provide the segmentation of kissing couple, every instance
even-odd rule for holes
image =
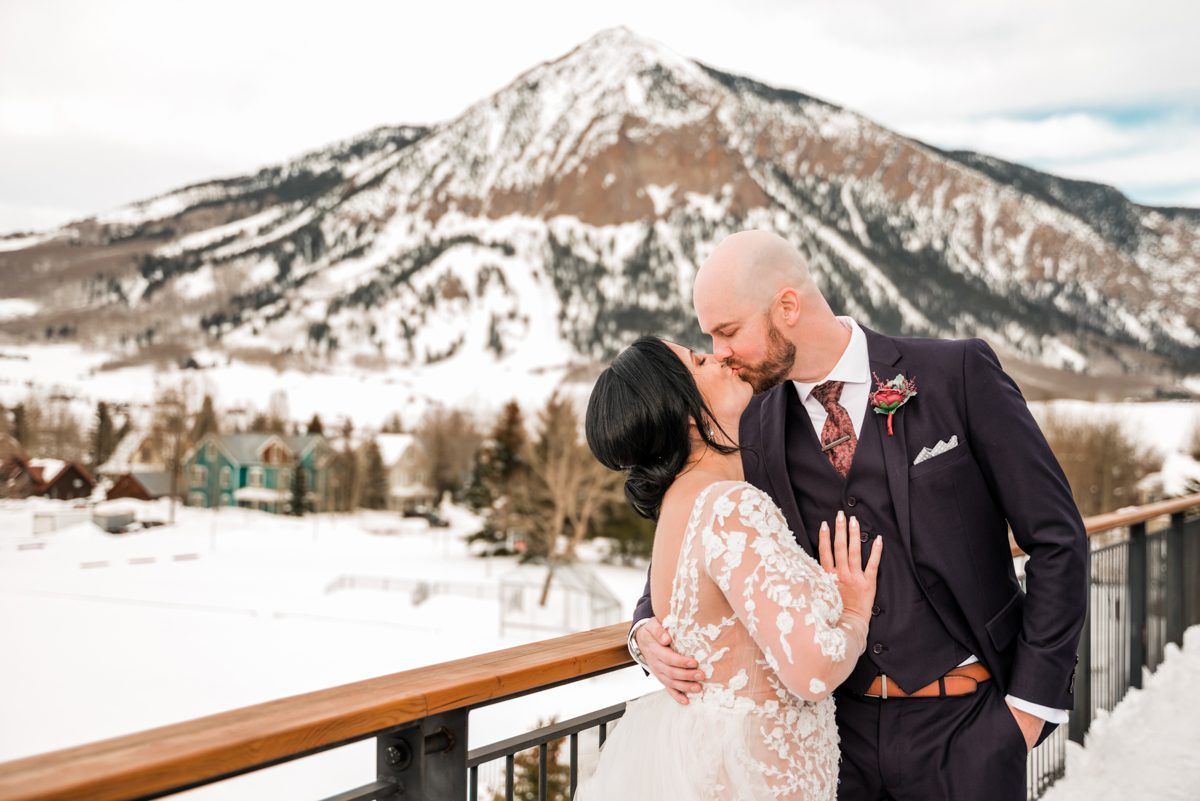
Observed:
[[[655,337],[642,337],[617,356],[598,378],[586,412],[586,441],[601,464],[626,473],[625,496],[637,513],[656,521],[652,565],[628,640],[632,656],[665,687],[631,702],[575,799],[591,801],[1024,801],[1028,752],[1066,719],[1073,704],[1076,652],[1087,605],[1086,534],[1066,479],[1017,387],[985,341],[890,337],[833,313],[795,246],[767,231],[744,231],[724,239],[697,271],[692,296],[699,325],[713,343],[710,355]],[[1011,556],[1009,531],[1028,557],[1022,589]]]

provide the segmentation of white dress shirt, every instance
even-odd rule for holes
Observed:
[[[851,418],[856,438],[860,437],[867,413],[872,380],[866,336],[855,320],[846,316],[838,316],[838,320],[851,331],[851,338],[838,361],[825,377],[811,383],[791,381],[809,416],[819,441],[828,414],[811,392],[815,387],[828,381],[842,381],[844,385],[839,402]],[[1036,704],[1008,695],[1005,700],[1014,707],[1052,723],[1066,723],[1069,712]],[[642,666],[646,665],[636,644],[636,631],[649,619],[643,619],[631,629],[628,639],[630,653]],[[980,661],[972,654],[959,667]]]

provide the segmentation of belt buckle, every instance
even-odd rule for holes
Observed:
[[[865,693],[863,697],[874,698],[878,698],[884,700],[888,699],[888,677],[884,674],[880,674],[881,684],[881,694],[875,694]]]

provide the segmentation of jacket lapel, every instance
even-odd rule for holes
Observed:
[[[770,389],[762,405],[760,417],[760,445],[763,456],[764,473],[770,486],[770,493],[780,507],[793,534],[800,545],[811,554],[812,550],[789,478],[786,454],[787,391],[794,391],[789,381]]]
[[[906,551],[911,554],[910,540],[909,467],[905,435],[905,421],[904,406],[893,417],[893,435],[889,436],[887,429],[887,415],[876,413],[869,403],[866,415],[875,419],[882,445],[889,488],[900,534]],[[897,372],[903,372],[900,353],[891,339],[863,327],[867,339],[869,359],[872,371],[885,381],[895,376]],[[872,376],[872,389],[876,388]]]

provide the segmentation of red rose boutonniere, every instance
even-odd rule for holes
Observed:
[[[888,435],[893,437],[892,415],[911,398],[916,396],[917,392],[914,381],[906,378],[903,374],[898,374],[892,379],[886,382],[882,381],[877,375],[873,374],[877,386],[870,396],[870,400],[876,414],[887,414]]]

